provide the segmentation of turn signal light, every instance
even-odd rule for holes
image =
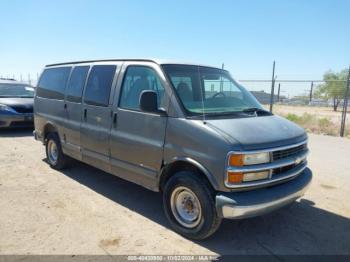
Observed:
[[[227,172],[227,182],[230,183],[241,183],[243,180],[243,172],[229,172],[231,171]]]
[[[270,153],[268,152],[261,152],[261,153],[241,154],[231,154],[229,157],[229,166],[241,166],[254,165],[268,163],[270,162]]]
[[[243,166],[244,164],[244,155],[242,154],[232,154],[231,156],[230,154],[229,161],[229,166]]]

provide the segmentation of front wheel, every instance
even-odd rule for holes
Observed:
[[[174,230],[180,234],[188,238],[200,240],[208,237],[214,233],[219,228],[221,221],[216,212],[214,193],[207,181],[196,174],[188,171],[185,171],[174,174],[166,183],[163,191],[163,206],[166,216]]]

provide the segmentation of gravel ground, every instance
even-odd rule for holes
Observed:
[[[162,211],[160,194],[152,192],[86,165],[78,163],[70,169],[61,172],[51,169],[45,161],[44,147],[33,139],[29,131],[0,131],[0,254],[186,254],[275,254],[350,254],[350,140],[326,136],[310,135],[311,154],[309,158],[309,165],[314,173],[314,180],[307,194],[293,205],[265,216],[239,221],[224,221],[218,232],[206,241],[196,242],[185,239],[171,230]]]

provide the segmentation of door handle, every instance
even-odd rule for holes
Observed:
[[[86,120],[87,116],[87,109],[85,107],[84,112],[84,120]]]
[[[113,127],[115,128],[117,125],[117,113],[113,113]]]

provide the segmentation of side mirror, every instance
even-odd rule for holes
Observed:
[[[166,113],[162,110],[158,109],[158,97],[156,92],[151,90],[145,90],[141,92],[139,104],[140,104],[140,109],[145,112],[154,113],[163,114]]]

